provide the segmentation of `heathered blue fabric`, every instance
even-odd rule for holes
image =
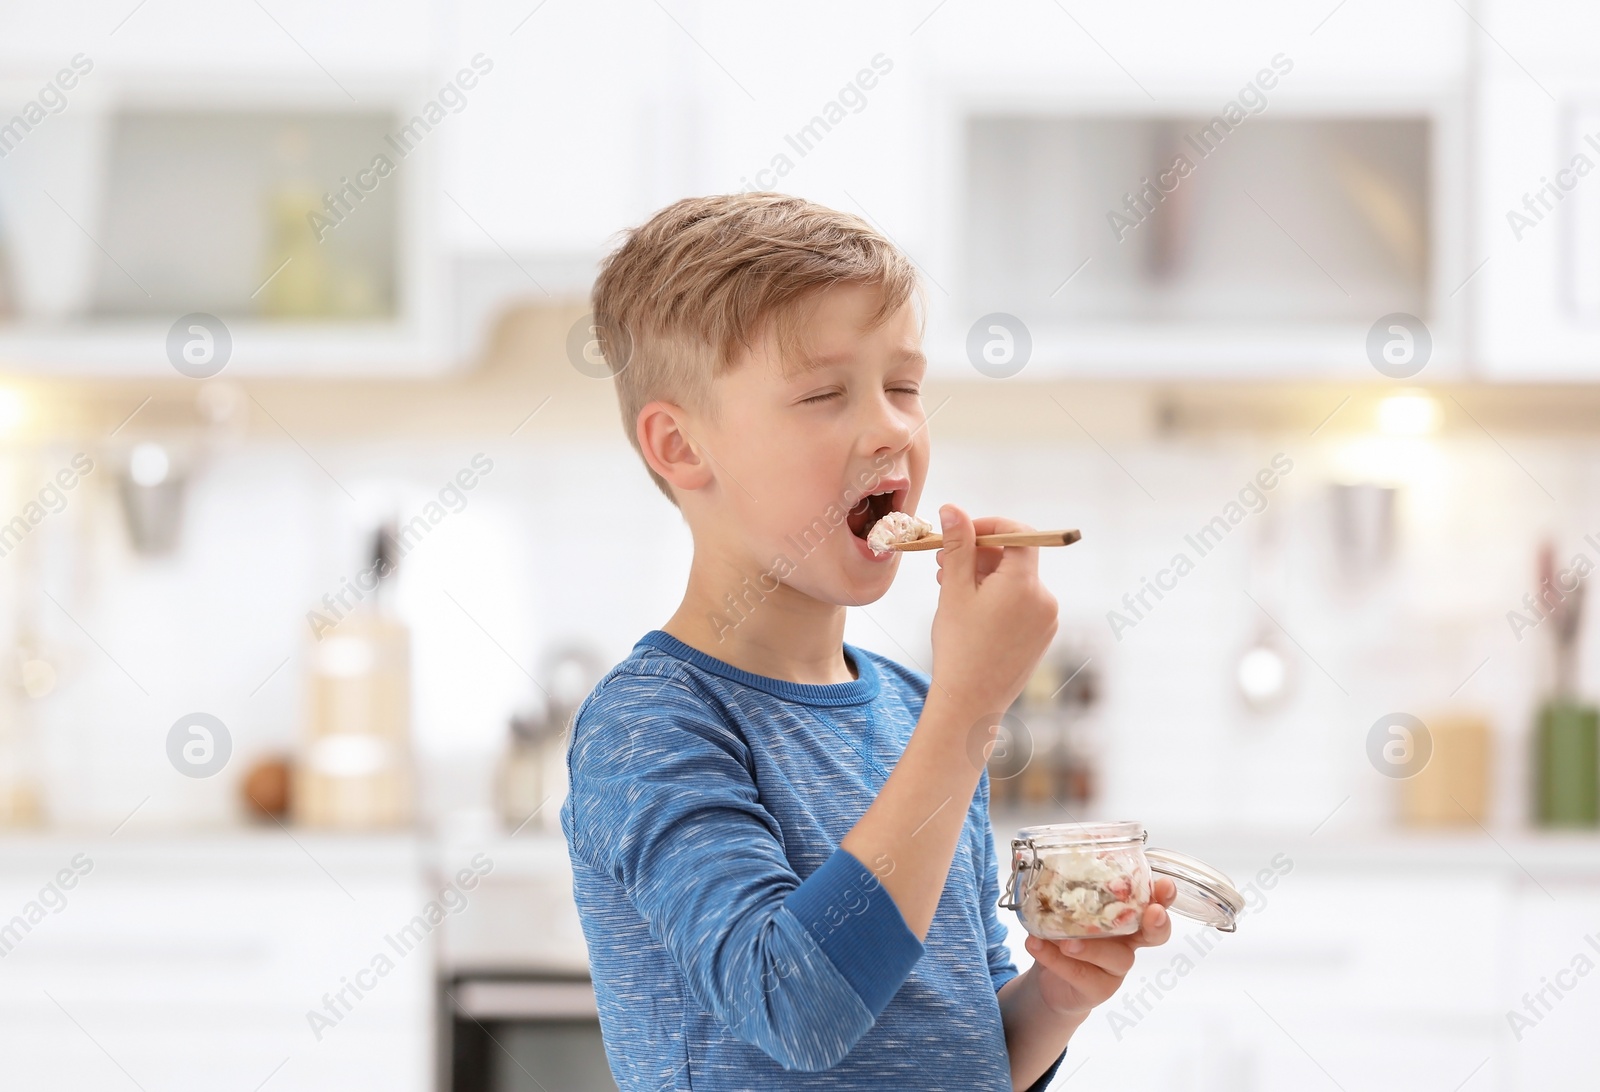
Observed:
[[[930,931],[920,943],[866,866],[838,844],[874,799],[911,736],[927,693],[929,678],[868,651],[844,645],[857,679],[836,685],[798,684],[743,672],[656,629],[603,678],[576,713],[568,755],[570,792],[561,809],[609,1064],[622,1091],[840,1089],[1010,1090],[1009,1065],[996,991],[1017,974],[997,914],[998,882],[985,773],[974,799]],[[1034,1087],[1042,1090],[1060,1065],[1060,1058]]]

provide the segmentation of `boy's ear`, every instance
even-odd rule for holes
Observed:
[[[636,435],[648,466],[674,487],[685,490],[701,489],[712,480],[712,467],[687,430],[688,414],[682,407],[664,401],[654,401],[642,407],[636,422]]]

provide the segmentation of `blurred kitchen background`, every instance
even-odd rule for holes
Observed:
[[[1124,817],[1230,873],[1249,901],[1238,932],[1209,944],[1187,923],[1080,1032],[1053,1087],[1181,1090],[1592,1089],[1600,962],[1599,661],[1583,579],[1600,563],[1600,180],[1600,12],[1571,1],[1384,4],[828,3],[761,9],[710,0],[118,3],[0,6],[0,1033],[10,1088],[580,1090],[609,1088],[559,827],[565,719],[601,673],[677,606],[690,538],[624,439],[607,373],[589,346],[585,293],[616,232],[682,195],[751,189],[791,191],[868,218],[917,261],[927,290],[932,472],[922,501],[1083,530],[1082,543],[1040,558],[1063,612],[1059,643],[1012,713],[990,765],[998,856],[1025,822]],[[930,558],[908,555],[888,597],[851,615],[847,639],[925,670],[937,590]]]

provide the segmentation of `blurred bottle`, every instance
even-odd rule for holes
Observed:
[[[1534,818],[1540,825],[1592,827],[1600,823],[1600,711],[1577,698],[1577,641],[1581,623],[1586,587],[1575,571],[1556,572],[1553,544],[1546,542],[1540,550],[1538,602],[1541,628],[1548,632],[1552,650],[1552,693],[1538,712],[1534,734],[1533,778]]]
[[[392,521],[375,532],[370,565],[352,582],[364,596],[324,634],[312,652],[308,689],[310,705],[300,760],[295,764],[292,804],[295,820],[305,826],[340,829],[381,829],[408,825],[413,813],[413,778],[410,749],[410,640],[408,627],[393,615],[388,599],[399,553]],[[376,581],[370,590],[360,585]]]
[[[1600,823],[1600,715],[1593,706],[1583,706],[1557,699],[1546,703],[1539,712],[1535,735],[1535,819],[1540,825],[1592,827]]]
[[[275,142],[277,177],[266,196],[265,210],[267,244],[260,276],[268,279],[257,297],[262,315],[275,318],[295,319],[322,316],[330,310],[330,291],[327,252],[314,225],[329,217],[312,174],[310,137],[301,125],[284,125]]]
[[[261,312],[266,316],[287,319],[320,317],[330,312],[330,277],[325,252],[310,226],[310,217],[324,212],[320,197],[310,189],[287,187],[270,194],[267,209],[269,247],[263,277],[271,276],[260,295]]]

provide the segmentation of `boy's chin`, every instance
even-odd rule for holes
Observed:
[[[816,600],[838,606],[862,606],[870,604],[885,596],[899,567],[891,563],[875,566],[865,571],[856,568],[852,571],[835,573],[814,585],[797,589]]]

